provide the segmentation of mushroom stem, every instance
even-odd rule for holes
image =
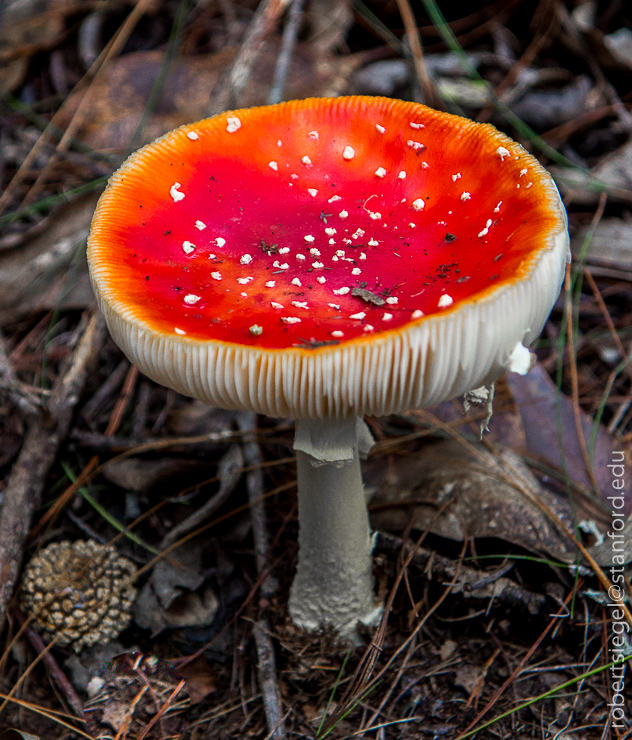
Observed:
[[[330,626],[342,637],[354,639],[358,622],[369,624],[379,616],[381,608],[375,604],[372,571],[372,551],[374,543],[371,534],[356,440],[351,457],[343,462],[326,463],[297,448],[299,519],[299,556],[296,576],[291,589],[289,604],[290,616],[296,625],[309,630]],[[319,422],[321,429],[330,427],[332,439],[339,435],[341,425],[348,425],[348,420]],[[301,431],[300,426],[314,423],[305,420],[297,422],[297,441]]]

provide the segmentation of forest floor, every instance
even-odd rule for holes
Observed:
[[[632,738],[631,621],[632,518],[632,8],[619,0],[511,0],[468,3],[392,0],[141,0],[4,0],[0,16],[0,738],[179,738],[225,740],[232,738],[521,738],[595,740]],[[381,623],[353,647],[326,633],[304,634],[287,619],[287,600],[297,555],[296,477],[292,421],[211,408],[142,377],[110,338],[91,291],[86,262],[86,240],[94,208],[107,179],[129,153],[175,127],[225,110],[283,100],[354,94],[381,95],[420,102],[498,127],[529,150],[553,174],[568,212],[573,257],[559,298],[534,349],[538,362],[527,376],[507,375],[498,380],[489,432],[479,441],[480,406],[464,415],[461,399],[423,410],[367,420],[376,442],[363,466],[372,525],[379,533],[374,553],[376,589],[385,606]],[[121,588],[133,603],[127,627],[111,641],[77,651],[23,612],[23,570],[45,547],[81,540],[112,546],[137,569]],[[612,534],[621,533],[626,567],[613,570]],[[267,538],[264,570],[258,570],[253,530]],[[101,572],[88,558],[87,589]]]

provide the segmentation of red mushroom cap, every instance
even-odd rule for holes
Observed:
[[[497,316],[512,327],[499,348],[480,350],[476,371],[470,369],[476,349],[473,345],[457,363],[466,369],[459,382],[430,381],[446,391],[464,392],[475,377],[486,378],[518,342],[538,334],[558,293],[567,252],[566,219],[553,180],[532,156],[494,128],[411,103],[381,98],[356,97],[306,100],[227,113],[174,130],[133,155],[114,175],[97,208],[88,245],[92,280],[116,339],[149,376],[220,406],[246,406],[263,412],[315,416],[388,411],[436,400],[419,363],[449,327],[445,320],[451,314],[457,343],[467,344],[459,333],[486,331],[479,326],[455,329],[465,315],[486,310],[506,293],[511,300],[492,312],[508,310],[532,293],[537,305],[523,305],[516,316]],[[281,388],[305,375],[313,362],[337,365],[349,351],[357,358],[351,375],[334,382],[363,386],[333,403],[327,381],[316,391],[326,398],[294,403]],[[157,347],[188,347],[188,364],[205,365],[183,380],[157,360]],[[206,363],[225,362],[226,353],[250,366],[244,379],[213,384],[218,373]],[[379,362],[382,401],[373,401],[359,376],[367,376],[369,355]],[[401,361],[423,377],[414,380],[388,374]],[[262,403],[262,382],[277,397]],[[536,272],[545,283],[535,288]]]

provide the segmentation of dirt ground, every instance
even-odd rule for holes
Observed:
[[[603,740],[632,738],[631,624],[632,516],[632,7],[621,0],[511,0],[469,3],[394,0],[3,0],[0,14],[0,739],[179,738],[185,739],[396,738]],[[294,422],[206,406],[144,378],[112,340],[96,307],[86,265],[86,241],[94,208],[108,178],[128,154],[177,126],[231,109],[294,99],[357,94],[402,98],[494,125],[525,147],[552,173],[568,212],[572,257],[561,293],[534,349],[538,360],[529,374],[502,376],[496,385],[489,431],[479,440],[484,405],[464,411],[462,397],[428,409],[366,419],[376,443],[362,466],[375,542],[374,577],[384,616],[353,645],[330,633],[304,633],[289,621],[286,605],[298,554]],[[55,602],[42,557],[73,578]],[[82,643],[65,638],[62,615],[81,614]],[[101,584],[115,588],[105,607]]]

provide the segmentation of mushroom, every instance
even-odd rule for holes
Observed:
[[[49,641],[55,638],[58,646],[70,645],[77,654],[87,647],[111,641],[127,626],[131,618],[131,606],[137,590],[130,583],[137,569],[131,561],[118,555],[114,547],[100,544],[93,540],[72,542],[66,541],[50,544],[31,559],[25,569],[21,583],[21,605],[26,614],[32,617],[34,626]]]
[[[299,562],[288,605],[294,623],[312,630],[330,624],[342,635],[352,635],[358,622],[370,622],[380,613],[373,592],[370,530],[358,457],[372,444],[362,418],[427,407],[492,382],[508,368],[526,372],[529,362],[528,345],[538,336],[558,295],[569,253],[566,215],[553,180],[529,153],[496,129],[412,103],[382,98],[352,97],[306,100],[230,112],[178,128],[132,155],[113,176],[97,207],[87,248],[93,285],[113,337],[133,363],[154,380],[213,405],[295,418],[299,507]]]

